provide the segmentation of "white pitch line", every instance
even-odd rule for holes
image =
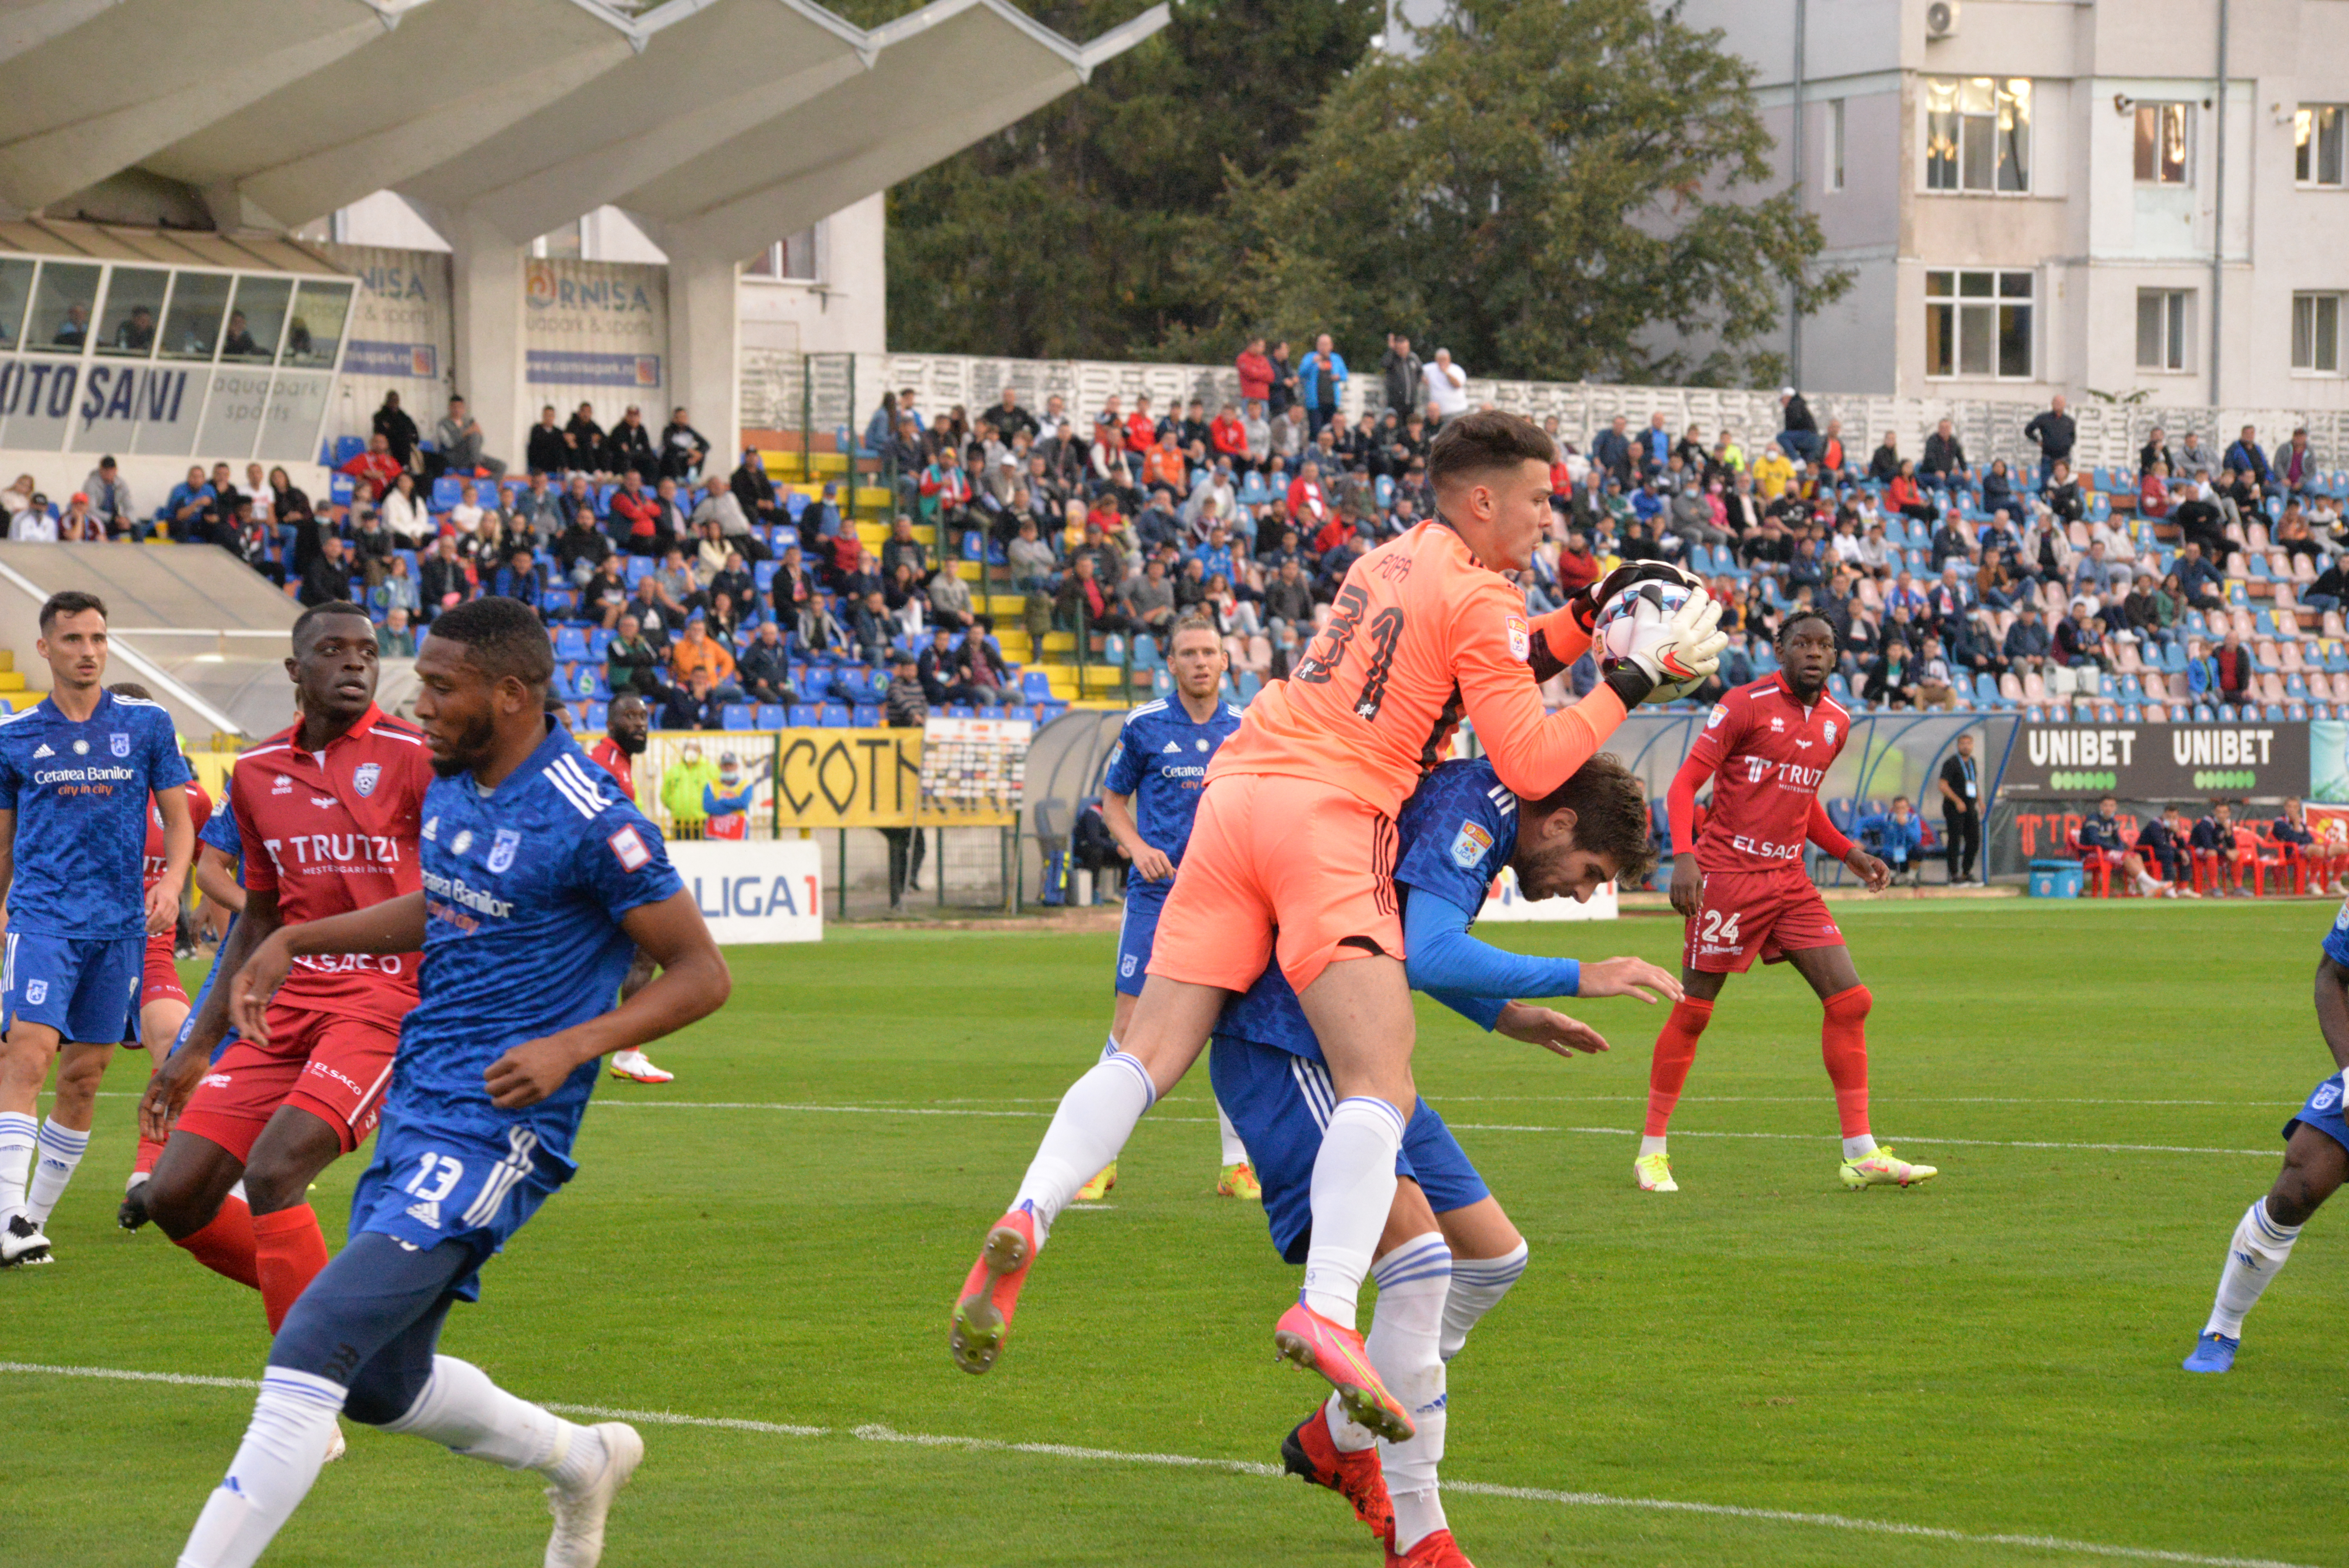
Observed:
[[[1455,1493],[1557,1505],[1653,1511],[1806,1526],[1971,1545],[2013,1547],[2124,1560],[2184,1564],[2198,1568],[2307,1568],[2278,1560],[2219,1556],[2019,1533],[1982,1532],[1816,1512],[1532,1488],[1446,1480],[1444,1489]],[[554,1411],[651,1424],[808,1439],[845,1436],[859,1441],[1206,1470],[1256,1478],[1279,1479],[1283,1467],[1257,1461],[936,1434],[904,1433],[879,1422],[859,1425],[843,1433],[831,1428],[550,1402],[544,1407]],[[0,1362],[0,1373],[251,1390],[260,1386],[253,1379],[98,1367]]]
[[[794,1113],[1048,1119],[1046,1113],[934,1107],[811,1104],[779,1102],[709,1102],[604,1098],[590,1101],[591,1107],[757,1110]],[[2129,1143],[1982,1140],[1902,1134],[1895,1141],[1904,1144],[2048,1150],[2077,1151],[2166,1153],[2271,1158],[2281,1150],[2133,1144]],[[1635,1138],[1638,1130],[1627,1128],[1450,1122],[1454,1130],[1581,1135]],[[1676,1137],[1760,1140],[1833,1141],[1821,1134],[1694,1130],[1677,1131]],[[1157,1121],[1206,1123],[1211,1118],[1158,1117]]]

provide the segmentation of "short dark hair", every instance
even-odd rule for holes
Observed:
[[[53,594],[45,602],[39,614],[38,624],[40,633],[47,636],[56,619],[93,610],[104,617],[109,614],[103,601],[96,594],[79,591],[62,591]]]
[[[1545,797],[1526,802],[1525,809],[1546,815],[1565,809],[1576,812],[1575,841],[1578,849],[1616,861],[1619,882],[1635,887],[1644,883],[1657,863],[1648,802],[1640,781],[1619,758],[1604,752],[1595,754],[1560,786]]]
[[[1794,627],[1803,620],[1816,620],[1826,628],[1831,637],[1835,633],[1834,624],[1824,612],[1815,609],[1801,609],[1789,614],[1781,624],[1776,639],[1782,643],[1791,636]]]
[[[1496,410],[1482,410],[1454,418],[1444,425],[1428,452],[1427,471],[1431,481],[1440,487],[1448,481],[1530,460],[1549,464],[1556,451],[1550,438],[1531,420],[1520,415]]]
[[[114,696],[151,703],[155,700],[150,691],[141,684],[132,681],[120,681],[108,686],[107,690]]]
[[[345,600],[335,600],[322,603],[305,610],[297,618],[291,630],[292,640],[297,647],[303,642],[305,631],[318,619],[334,616],[354,616],[363,620],[370,620],[367,611],[357,603]]]
[[[464,645],[471,663],[494,680],[512,676],[528,686],[543,686],[552,677],[554,664],[551,640],[534,612],[520,601],[507,596],[492,595],[455,604],[436,616],[429,628],[430,638]]]

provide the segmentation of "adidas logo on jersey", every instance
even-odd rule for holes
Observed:
[[[440,1213],[438,1201],[425,1200],[409,1206],[406,1212],[409,1216],[429,1227],[436,1229],[440,1228]]]
[[[45,743],[38,747],[33,755],[35,759],[53,758],[56,754],[52,748]]]
[[[1163,748],[1163,753],[1181,753],[1182,748],[1178,741],[1169,740]]]

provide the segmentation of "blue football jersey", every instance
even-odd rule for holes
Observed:
[[[1405,905],[1414,891],[1426,891],[1467,911],[1471,924],[1481,911],[1488,884],[1514,853],[1517,824],[1517,798],[1500,782],[1488,759],[1444,762],[1425,777],[1404,806],[1397,823],[1398,849],[1394,879]],[[1214,1035],[1270,1047],[1319,1062],[1322,1052],[1292,988],[1276,963],[1247,991],[1226,1005]]]
[[[199,843],[217,848],[237,864],[241,882],[243,854],[241,833],[233,812],[230,808],[230,792],[233,783],[233,774],[223,777],[221,800],[197,835]]]
[[[15,811],[14,878],[7,898],[11,931],[94,940],[114,940],[145,935],[143,864],[150,797],[179,789],[192,779],[167,710],[155,704],[103,693],[88,721],[75,723],[47,700],[0,721],[0,801]]]
[[[2323,954],[2340,965],[2349,968],[2349,900],[2344,900],[2322,942]]]
[[[382,1123],[469,1133],[502,1146],[510,1128],[527,1126],[543,1151],[564,1161],[601,1063],[582,1064],[556,1094],[534,1106],[511,1112],[493,1107],[483,1083],[484,1071],[511,1046],[559,1032],[612,1009],[636,949],[619,922],[631,910],[668,898],[682,889],[658,832],[558,725],[527,761],[486,796],[469,775],[434,780],[424,799],[420,851],[428,923],[418,1007],[405,1018]]]
[[[1220,745],[1238,727],[1244,715],[1237,707],[1220,700],[1206,723],[1195,723],[1177,696],[1142,705],[1128,715],[1109,760],[1102,785],[1106,791],[1133,798],[1137,829],[1143,840],[1179,865],[1189,839],[1209,763]]]

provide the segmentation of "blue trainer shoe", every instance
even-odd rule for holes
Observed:
[[[2194,1373],[2225,1373],[2231,1369],[2240,1341],[2212,1332],[2205,1332],[2199,1338],[2194,1349],[2182,1364],[2183,1369]]]

